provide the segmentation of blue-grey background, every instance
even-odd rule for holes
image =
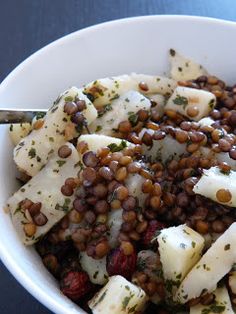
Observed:
[[[106,21],[121,18],[140,15],[161,14],[175,14],[196,15],[213,17],[236,21],[236,0],[0,0],[0,80],[1,82],[12,69],[27,57],[40,48],[54,40],[69,33],[83,28],[92,25]],[[24,290],[14,279],[0,262],[0,314],[50,314],[51,312],[43,307]],[[224,49],[230,49],[230,44]],[[216,33],[216,40],[220,41]]]

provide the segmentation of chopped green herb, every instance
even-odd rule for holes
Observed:
[[[180,243],[180,248],[185,249],[186,249],[187,245],[183,243]]]
[[[36,149],[35,148],[31,148],[28,153],[28,155],[31,159],[36,157]]]
[[[169,52],[172,57],[174,57],[176,55],[176,51],[174,49],[170,49]]]
[[[57,160],[56,162],[60,168],[61,167],[66,163],[66,161],[62,160]]]
[[[13,124],[11,124],[9,129],[12,133],[13,129]]]
[[[46,114],[46,112],[37,112],[35,116],[36,120],[42,119]]]
[[[125,98],[126,103],[127,102],[129,102],[131,101],[127,98]]]
[[[49,141],[52,142],[54,142],[54,137],[49,137]]]
[[[182,72],[182,67],[178,67],[178,71],[181,72]]]
[[[127,147],[127,142],[124,140],[123,139],[119,145],[115,143],[110,143],[112,144],[108,145],[108,147],[112,153],[121,151],[122,150]]]
[[[192,240],[191,244],[194,249],[196,247],[196,243],[193,241]]]
[[[212,109],[214,108],[215,100],[216,99],[211,99],[208,104],[209,108]]]
[[[230,250],[230,244],[226,244],[228,245],[225,245],[224,249],[225,251]]]
[[[67,96],[64,98],[65,102],[72,102],[74,99],[75,98],[71,96]]]
[[[102,126],[100,125],[98,125],[95,131],[96,132],[98,132],[102,130]]]
[[[184,110],[188,104],[188,100],[187,98],[183,96],[177,95],[175,99],[173,101],[174,104],[179,105],[184,107]]]
[[[41,159],[38,155],[36,158],[37,162],[41,162]]]
[[[230,174],[231,170],[230,169],[228,170],[221,169],[220,172],[223,174],[228,176]]]
[[[137,114],[136,114],[133,112],[128,112],[128,119],[132,126],[135,126],[136,125],[138,121],[138,117]]]

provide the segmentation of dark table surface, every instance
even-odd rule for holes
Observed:
[[[0,81],[2,81],[10,71],[23,60],[37,50],[52,41],[73,31],[92,25],[106,21],[121,18],[140,15],[161,14],[180,14],[206,16],[219,18],[236,21],[236,0],[0,0],[0,40],[1,44],[0,53]],[[52,313],[32,298],[16,281],[12,276],[0,262],[0,314],[22,313],[27,314],[47,314]]]

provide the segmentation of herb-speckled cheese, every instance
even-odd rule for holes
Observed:
[[[105,105],[110,104],[113,100],[118,98],[125,93],[131,90],[139,91],[143,94],[153,94],[170,95],[174,90],[176,86],[176,81],[165,77],[148,75],[132,73],[131,75],[121,75],[116,77],[108,78],[103,78],[92,82],[86,85],[84,89],[84,93],[92,96],[94,105],[97,107],[101,107]],[[139,84],[142,82],[146,83],[149,89],[145,91],[140,89]]]
[[[139,287],[131,283],[121,276],[114,276],[110,277],[108,283],[90,300],[88,304],[93,313],[94,314],[133,314],[138,313],[143,311],[147,301],[147,297],[144,291]]]
[[[144,144],[142,144],[143,152],[146,157],[153,162],[156,161],[160,161],[164,162],[164,163],[173,159],[176,160],[180,159],[180,158],[186,151],[186,143],[180,143],[170,135],[166,135],[164,139],[158,140],[153,140],[153,144],[151,147]],[[139,134],[139,138],[141,139],[145,132],[147,132],[152,135],[154,132],[153,130],[149,129],[148,130],[144,128]]]
[[[171,67],[170,74],[172,78],[178,81],[183,80],[192,80],[196,79],[200,76],[208,74],[207,73],[207,71],[199,64],[190,59],[187,58],[181,55],[171,48],[169,54]]]
[[[233,265],[236,261],[236,253],[235,249],[236,245],[236,223],[233,223],[212,245],[187,275],[181,284],[174,298],[177,302],[181,303],[185,303],[192,299],[199,297],[201,294],[209,292],[210,293],[216,289],[218,283],[231,269]]]
[[[106,135],[112,135],[117,133],[120,122],[126,121],[130,121],[132,125],[137,121],[137,112],[142,109],[150,110],[151,104],[150,100],[140,93],[136,91],[129,91],[124,93],[121,97],[113,101],[112,101],[111,105],[105,108],[108,108],[104,114],[96,119],[90,126],[89,130],[93,133],[98,133]]]
[[[212,314],[216,313],[225,314],[234,314],[235,312],[233,311],[227,288],[224,286],[216,289],[213,293],[214,297],[215,297],[213,302],[211,304],[207,305],[198,304],[194,306],[190,307],[190,314]]]
[[[216,98],[214,94],[210,92],[187,87],[178,86],[173,93],[169,99],[165,107],[165,110],[172,110],[178,112],[183,115],[187,117],[191,120],[199,121],[204,117],[208,116],[210,112],[214,109],[216,102]],[[191,109],[196,111],[196,114],[194,116],[189,114]]]
[[[217,202],[232,207],[236,207],[236,171],[231,170],[227,172],[224,172],[217,167],[211,167],[211,168],[203,171],[203,175],[194,187],[193,190],[196,194],[200,194]],[[227,198],[221,198],[219,194],[220,191],[227,193]]]
[[[33,130],[30,134],[20,141],[20,143],[14,148],[14,160],[16,164],[21,171],[25,172],[30,176],[35,176],[48,161],[53,152],[56,152],[60,146],[78,134],[76,130],[75,125],[71,122],[71,118],[68,114],[64,112],[64,106],[66,101],[71,101],[76,97],[82,100],[85,100],[87,107],[83,112],[88,124],[97,118],[97,112],[93,105],[80,89],[73,87],[64,93],[63,93],[49,110],[44,118],[43,126],[37,130]]]
[[[202,250],[204,246],[204,238],[194,230],[185,225],[180,225],[177,227],[173,227],[162,229],[158,238],[160,259],[162,264],[163,270],[163,274],[166,281],[166,286],[169,293],[175,292],[183,279],[189,271],[200,259]]]
[[[15,146],[25,137],[30,133],[31,129],[31,124],[29,123],[21,123],[19,124],[11,124],[9,130],[10,137],[13,144]]]
[[[105,257],[101,259],[95,259],[89,256],[88,256],[86,252],[81,252],[80,255],[80,264],[84,271],[86,271],[89,276],[91,282],[95,284],[102,285],[104,285],[108,280],[108,274],[106,268],[106,257]]]
[[[80,158],[78,153],[72,144],[68,143],[66,144],[72,149],[72,154],[68,157],[64,159],[60,158],[57,153],[54,153],[45,167],[35,176],[23,186],[7,201],[7,205],[10,211],[14,226],[21,240],[27,245],[32,245],[44,235],[72,209],[72,205],[74,198],[73,194],[71,197],[65,196],[61,193],[61,187],[69,176],[76,178],[77,174],[80,169]],[[20,202],[26,199],[29,199],[35,203],[40,202],[42,203],[41,211],[47,218],[48,220],[46,224],[42,226],[36,226],[36,232],[31,236],[27,236],[24,230],[25,225],[33,222],[32,218],[29,213],[21,209]]]

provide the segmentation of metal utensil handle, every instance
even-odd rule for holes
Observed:
[[[40,114],[40,115],[44,115],[47,111],[46,109],[38,109],[40,110],[34,109],[14,109],[4,108],[0,108],[0,124],[13,124],[18,123],[31,122],[34,116]]]

